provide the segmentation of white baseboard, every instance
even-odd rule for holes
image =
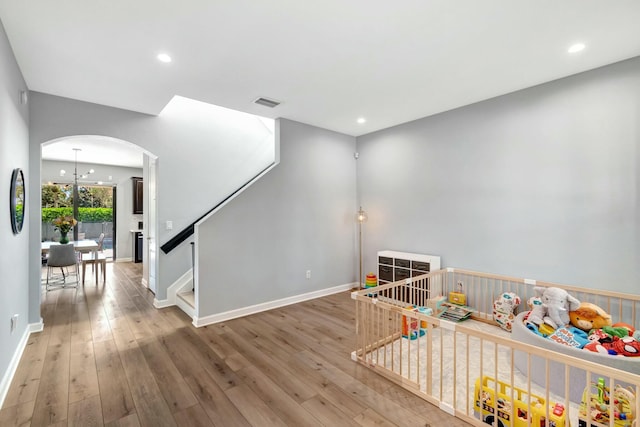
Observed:
[[[154,298],[154,299],[153,303],[154,307],[159,309],[169,307],[174,305],[176,304],[171,303],[168,299],[160,300]]]
[[[133,262],[133,258],[129,257],[125,257],[121,258],[116,258],[115,262],[117,263],[124,262]]]
[[[192,286],[192,269],[190,269],[177,279],[167,290],[167,298],[163,300],[154,299],[154,307],[159,308],[163,308],[175,305],[177,305],[176,296],[179,293],[188,288],[190,290]]]
[[[31,333],[42,332],[44,328],[44,324],[42,319],[41,317],[40,322],[36,323],[29,324],[29,332]]]
[[[7,369],[0,383],[0,408],[2,408],[10,386],[15,374],[21,358],[28,341],[30,334],[35,332],[39,332],[43,330],[43,324],[42,319],[39,323],[29,324],[25,330]]]
[[[200,327],[229,320],[281,307],[313,299],[341,292],[350,290],[354,287],[358,286],[357,282],[353,282],[303,294],[263,303],[232,310],[225,312],[202,317],[194,317],[193,326]]]

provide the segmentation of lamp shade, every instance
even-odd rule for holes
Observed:
[[[356,221],[360,223],[363,223],[367,221],[368,217],[366,212],[360,206],[360,208],[356,215]]]

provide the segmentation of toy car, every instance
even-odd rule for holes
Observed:
[[[474,414],[485,423],[502,427],[520,427],[535,426],[566,427],[566,412],[563,404],[557,403],[550,405],[548,409],[549,417],[548,425],[546,421],[545,399],[532,393],[530,397],[526,391],[517,387],[513,387],[513,393],[510,386],[500,381],[496,382],[494,378],[487,376],[476,379],[474,394]],[[514,399],[512,404],[511,399],[512,394]],[[531,414],[528,414],[530,404]],[[496,420],[497,413],[497,424],[494,424]],[[498,395],[496,400],[496,390]]]

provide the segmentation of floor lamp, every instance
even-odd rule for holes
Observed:
[[[356,219],[358,223],[359,235],[359,288],[363,288],[363,284],[362,280],[363,274],[363,268],[362,245],[362,224],[367,221],[368,218],[366,213],[361,206],[358,212],[357,211]]]

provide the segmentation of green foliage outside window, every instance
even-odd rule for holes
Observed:
[[[77,221],[85,223],[113,222],[113,212],[112,189],[108,187],[79,186],[78,191],[78,216]],[[41,194],[42,200],[42,222],[49,224],[56,218],[63,216],[73,216],[73,187],[69,185],[52,184],[54,185],[43,185]]]
[[[101,222],[111,222],[113,217],[113,208],[86,208],[80,207],[78,210],[78,214],[79,218],[75,218],[80,222],[90,223]],[[72,207],[62,207],[58,208],[42,208],[42,223],[51,223],[56,218],[62,216],[69,216],[73,215],[73,211]]]

